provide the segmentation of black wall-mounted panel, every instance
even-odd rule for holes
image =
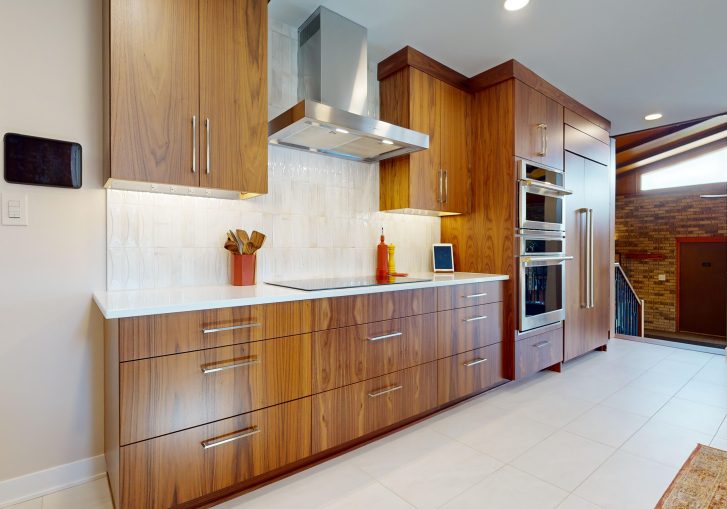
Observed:
[[[76,143],[35,137],[7,132],[4,137],[4,177],[7,182],[12,183],[74,188],[79,189],[82,184],[82,149],[80,144]]]

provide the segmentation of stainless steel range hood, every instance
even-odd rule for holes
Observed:
[[[298,89],[299,103],[269,122],[269,143],[300,150],[311,151],[342,158],[370,163],[429,148],[429,135],[367,117],[368,103],[367,32],[365,28],[324,7],[320,7],[299,27],[298,70]]]

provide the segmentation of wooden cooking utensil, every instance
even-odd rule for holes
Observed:
[[[244,252],[244,247],[242,244],[240,240],[232,230],[228,230],[228,239],[236,243],[238,252],[241,254]]]
[[[251,237],[251,242],[253,246],[253,252],[254,252],[260,249],[264,243],[266,239],[265,235],[257,231],[253,231]]]
[[[250,242],[250,238],[247,233],[246,230],[237,229],[236,231],[237,237],[243,245],[244,247],[245,243]]]
[[[228,239],[225,243],[224,248],[225,246],[225,249],[233,253],[234,254],[240,254],[238,251],[238,247],[237,243],[233,241]]]

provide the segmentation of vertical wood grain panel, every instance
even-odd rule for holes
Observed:
[[[267,192],[267,39],[267,2],[263,0],[200,0],[200,101],[201,131],[206,134],[205,119],[210,118],[210,139],[202,135],[200,177],[202,186],[263,194]],[[211,150],[209,172],[206,163],[205,153],[208,143]]]
[[[119,325],[118,320],[105,320],[104,326],[104,447],[107,472],[112,498],[118,508],[120,504],[120,423],[119,378]]]
[[[199,185],[199,173],[192,173],[192,117],[199,114],[198,0],[112,0],[110,4],[110,87],[111,177],[123,179],[194,186]]]
[[[471,192],[468,157],[467,136],[466,125],[470,109],[469,104],[470,99],[469,94],[441,81],[437,81],[437,104],[440,115],[440,121],[438,129],[441,148],[441,168],[447,171],[447,191],[445,195],[447,201],[442,204],[442,209],[449,212],[465,213],[469,212],[471,204]]]

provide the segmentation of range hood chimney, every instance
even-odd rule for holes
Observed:
[[[278,145],[358,161],[370,163],[429,148],[429,135],[368,117],[367,89],[368,85],[367,29],[324,7],[320,7],[299,27],[298,70],[298,93],[299,103],[269,122],[269,143]]]

